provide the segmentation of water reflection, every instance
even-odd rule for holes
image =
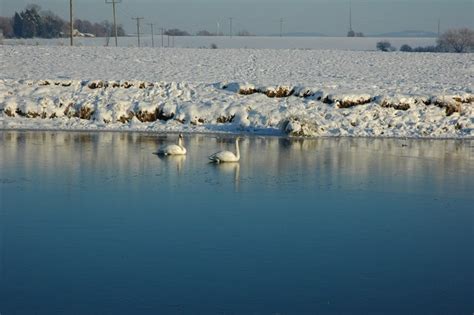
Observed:
[[[233,177],[234,185],[234,191],[237,192],[239,191],[240,175],[240,163],[214,163],[210,162],[209,165],[226,176],[230,175],[231,176]]]
[[[471,141],[444,140],[350,139],[291,139],[271,137],[246,137],[241,141],[241,162],[216,165],[208,163],[208,154],[234,146],[234,136],[186,135],[187,156],[158,157],[154,153],[159,145],[176,142],[176,135],[146,133],[84,132],[27,132],[5,131],[0,134],[0,303],[1,313],[40,314],[184,313],[188,314],[247,313],[320,313],[324,314],[377,313],[415,314],[426,313],[464,314],[473,309],[472,300],[472,214],[474,171]],[[434,283],[450,283],[440,287]]]
[[[446,183],[451,183],[462,190],[466,188],[473,168],[472,148],[467,141],[439,140],[361,139],[294,139],[263,137],[247,137],[241,144],[241,161],[236,165],[223,165],[218,168],[222,173],[233,172],[235,187],[257,176],[264,182],[266,189],[272,189],[285,182],[288,176],[298,176],[299,184],[341,186],[362,189],[370,187],[374,174],[386,174],[386,184],[397,183],[401,185],[386,185],[378,187],[383,190],[409,191],[429,174],[435,182],[436,192],[443,192]],[[153,155],[159,145],[176,142],[176,135],[138,133],[36,132],[3,131],[0,137],[1,149],[0,169],[6,170],[21,164],[22,179],[38,175],[45,181],[52,180],[59,171],[68,179],[67,185],[77,184],[85,169],[93,170],[103,178],[113,179],[123,183],[134,177],[155,172],[161,174],[167,169],[168,176],[183,175],[187,169],[191,171],[187,175],[192,176],[192,172],[206,164],[208,154],[234,145],[234,136],[185,135],[187,157],[168,157],[161,159]],[[139,190],[141,182],[132,180],[129,184]]]
[[[174,167],[176,170],[176,174],[181,175],[183,171],[184,164],[186,159],[186,155],[170,155],[166,156],[157,154],[155,154],[161,162],[166,164],[168,168],[169,167]]]

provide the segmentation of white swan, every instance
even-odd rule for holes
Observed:
[[[239,142],[240,138],[238,137],[237,136],[235,143],[236,151],[235,155],[233,152],[227,151],[220,151],[213,154],[209,156],[209,159],[213,162],[217,163],[226,162],[238,162],[240,159]]]
[[[157,154],[162,155],[185,155],[186,153],[186,149],[183,145],[183,135],[179,133],[178,140],[178,144],[171,144],[165,145],[159,148]]]

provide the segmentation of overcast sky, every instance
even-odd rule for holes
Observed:
[[[122,0],[117,6],[118,23],[124,24],[127,33],[135,33],[135,25],[131,18],[136,16],[145,17],[144,23],[156,23],[157,27],[178,28],[194,33],[204,29],[215,32],[218,26],[226,35],[229,31],[229,17],[233,18],[233,31],[245,30],[258,35],[279,34],[280,18],[284,19],[284,32],[317,32],[332,36],[344,36],[348,31],[349,0],[147,0]],[[397,31],[410,30],[437,31],[438,18],[441,18],[441,29],[460,27],[474,28],[474,0],[352,0],[352,13],[353,29],[367,35]],[[0,16],[11,16],[16,11],[21,11],[29,3],[37,4],[46,10],[50,10],[65,18],[68,18],[69,0],[0,0]],[[112,7],[103,0],[74,0],[75,17],[92,21],[112,20]]]

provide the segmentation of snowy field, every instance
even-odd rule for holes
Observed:
[[[328,49],[360,51],[365,51],[376,50],[376,43],[380,41],[387,40],[395,47],[399,49],[403,44],[407,44],[413,47],[422,46],[430,46],[436,44],[436,38],[384,38],[368,37],[358,38],[336,37],[261,37],[251,36],[243,37],[235,36],[231,38],[227,36],[181,36],[171,37],[163,36],[163,47],[186,48],[210,48],[213,43],[219,48],[266,49]],[[5,39],[3,44],[14,45],[69,46],[69,38],[51,39],[45,39],[35,38],[33,39]],[[75,46],[91,46],[102,47],[107,46],[107,41],[109,46],[115,46],[114,38],[107,39],[105,38],[74,38]],[[117,44],[121,47],[137,47],[137,37],[120,37]],[[152,47],[152,39],[151,35],[143,35],[141,38],[141,47]],[[154,41],[155,47],[162,47],[162,39],[160,35],[154,35]]]
[[[0,127],[6,129],[88,129],[204,132],[242,132],[246,133],[305,136],[351,136],[465,138],[472,137],[474,90],[474,54],[386,53],[371,51],[280,49],[230,49],[134,48],[3,45],[0,50]]]

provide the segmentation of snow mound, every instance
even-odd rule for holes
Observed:
[[[403,137],[454,137],[463,138],[472,136],[474,111],[472,94],[464,93],[445,95],[411,95],[401,94],[377,95],[356,91],[347,91],[336,93],[332,90],[298,85],[277,85],[259,86],[249,83],[207,83],[81,80],[37,80],[0,80],[0,121],[4,128],[89,129],[102,129],[207,132],[243,132],[261,134],[284,134],[292,136],[350,136]]]

